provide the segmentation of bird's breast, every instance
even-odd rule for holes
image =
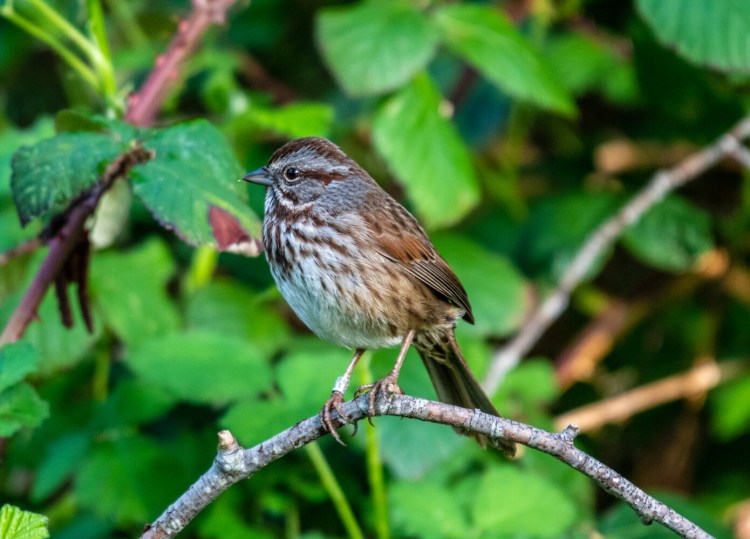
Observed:
[[[382,268],[383,260],[367,251],[341,226],[301,219],[294,222],[280,222],[264,227],[264,239],[266,254],[273,276],[282,295],[300,319],[321,338],[349,348],[362,348],[373,349],[397,345],[408,331],[407,324],[400,321],[404,318],[395,307],[409,283],[401,283],[402,290],[393,290],[394,278],[386,278]]]

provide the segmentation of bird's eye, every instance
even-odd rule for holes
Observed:
[[[289,180],[292,181],[299,179],[300,173],[298,169],[294,167],[288,167],[284,172],[285,177]]]

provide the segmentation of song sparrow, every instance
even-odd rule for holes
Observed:
[[[402,345],[392,372],[371,386],[369,416],[374,415],[374,404],[378,393],[400,392],[396,381],[409,345],[413,344],[421,356],[440,400],[468,408],[475,408],[500,416],[468,367],[455,340],[454,329],[459,317],[473,324],[473,316],[466,292],[453,271],[438,253],[415,218],[379,186],[364,169],[328,140],[310,137],[291,141],[274,153],[266,166],[245,175],[243,179],[267,187],[262,235],[271,272],[283,296],[302,321],[321,338],[357,351],[344,375],[336,380],[331,397],[320,412],[324,427],[340,442],[331,418],[331,410],[336,409],[342,422],[347,422],[341,406],[353,370],[364,350]],[[516,446],[498,438],[490,442],[512,455]],[[488,440],[484,435],[467,433],[484,446]]]

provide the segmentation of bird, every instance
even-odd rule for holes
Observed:
[[[500,416],[470,369],[455,338],[455,327],[460,318],[473,325],[474,316],[464,287],[413,215],[380,186],[365,170],[331,141],[316,136],[292,140],[275,151],[266,165],[243,176],[243,180],[266,187],[262,237],[269,269],[283,297],[306,326],[322,339],[356,351],[344,374],[338,378],[320,413],[323,428],[342,444],[331,415],[335,409],[342,423],[349,422],[341,406],[354,369],[365,350],[401,346],[395,363],[388,375],[373,384],[360,387],[355,395],[369,390],[368,418],[373,417],[376,396],[399,393],[398,376],[410,345],[415,347],[422,359],[440,401]],[[515,443],[457,429],[485,447],[488,442],[509,455],[515,454]]]

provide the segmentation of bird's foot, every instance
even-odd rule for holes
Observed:
[[[346,424],[350,421],[344,412],[342,406],[344,399],[342,392],[334,390],[331,395],[322,408],[319,415],[324,429],[342,446],[347,446],[342,440],[333,424],[331,413],[332,409],[336,411],[342,424]],[[356,434],[356,423],[354,433]]]
[[[393,373],[390,374],[372,384],[367,384],[359,387],[355,392],[356,397],[369,391],[368,420],[372,424],[371,418],[375,416],[375,401],[381,393],[387,400],[394,394],[404,394],[397,382],[397,376]]]

